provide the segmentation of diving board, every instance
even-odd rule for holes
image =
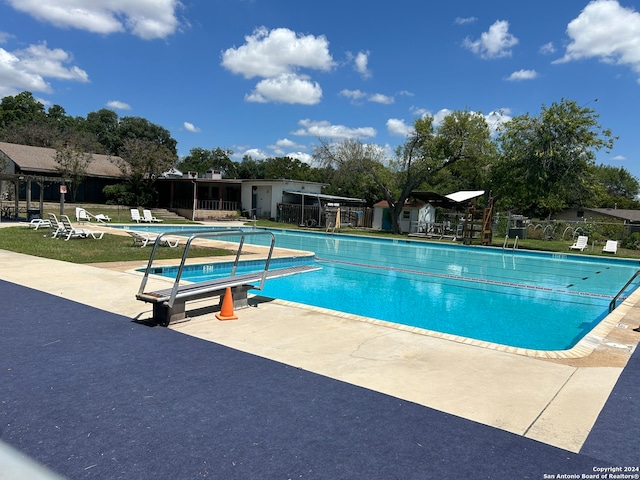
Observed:
[[[227,288],[231,288],[235,308],[247,307],[247,292],[251,289],[262,290],[266,280],[318,270],[321,268],[314,265],[298,265],[268,270],[275,245],[275,237],[271,232],[234,230],[207,232],[199,230],[176,232],[165,232],[157,237],[139,290],[136,296],[137,300],[153,304],[153,322],[164,326],[184,320],[186,316],[186,302],[211,297],[223,295]],[[226,237],[241,237],[235,260],[229,276],[221,278],[185,284],[179,284],[192,241],[198,238]],[[162,242],[165,235],[191,235],[186,243],[181,262],[178,268],[173,287],[154,291],[145,292],[146,285],[151,272],[156,250]],[[235,274],[246,236],[251,235],[269,235],[272,239],[263,270],[239,275]]]

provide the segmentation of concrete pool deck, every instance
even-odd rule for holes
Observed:
[[[236,311],[239,320],[220,322],[213,316],[212,300],[189,305],[189,309],[203,307],[201,314],[186,322],[171,326],[174,330],[346,382],[384,393],[575,452],[579,451],[640,337],[633,329],[640,325],[639,294],[635,294],[618,308],[615,326],[586,357],[553,359],[537,358],[434,337],[391,327],[383,322],[367,321],[352,315],[275,300],[255,298],[251,307]],[[131,271],[131,265],[92,266],[67,263],[0,250],[0,278],[5,280],[134,319],[143,320],[151,317],[151,307],[135,299],[142,275]]]

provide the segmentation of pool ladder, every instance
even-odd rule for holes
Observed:
[[[507,235],[506,234],[502,249],[505,249],[509,247],[509,236]],[[516,250],[517,248],[518,241],[519,237],[516,235],[514,239],[513,250]]]
[[[629,280],[615,296],[611,301],[609,305],[609,313],[611,313],[616,307],[616,303],[618,299],[629,286],[640,274],[640,270],[637,270]]]

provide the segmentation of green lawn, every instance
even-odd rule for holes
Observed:
[[[133,245],[131,238],[119,235],[105,234],[102,240],[86,239],[72,239],[68,241],[61,239],[52,239],[49,231],[41,229],[35,230],[22,226],[0,227],[0,249],[76,263],[95,263],[125,261],[148,261],[152,247],[141,248]],[[601,255],[612,256],[609,254],[602,254],[602,245],[589,246],[583,253],[569,250],[572,240],[547,240],[525,239],[519,241],[518,248],[523,249],[563,253],[572,253],[586,255]],[[224,249],[193,246],[189,252],[189,257],[219,256],[234,253]],[[387,238],[408,239],[407,235],[399,235],[362,229],[346,228],[338,230],[340,234],[373,235]],[[180,259],[184,248],[173,248],[163,247],[158,249],[156,259]],[[297,229],[295,225],[264,221],[258,221],[258,226],[272,228]],[[640,251],[619,248],[616,257],[635,258],[640,259]],[[494,238],[493,247],[502,248],[503,239]],[[412,237],[416,241],[430,241],[451,243],[451,240],[422,240]],[[317,232],[325,232],[321,229],[302,229]],[[509,246],[513,245],[512,239]]]
[[[51,238],[51,233],[46,229],[35,230],[24,226],[0,227],[0,249],[36,256],[76,263],[94,263],[124,261],[148,261],[152,247],[133,246],[131,237],[106,233],[101,240],[72,238],[68,241],[56,238]],[[228,255],[233,252],[222,249],[197,246],[191,246],[189,250],[189,258],[196,257]],[[183,253],[183,248],[160,247],[156,254],[156,259],[180,259]]]

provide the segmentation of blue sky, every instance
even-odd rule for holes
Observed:
[[[402,143],[415,118],[428,113],[439,119],[449,110],[481,111],[493,125],[522,114],[538,115],[541,107],[566,98],[596,109],[602,125],[620,137],[611,153],[599,152],[598,162],[624,167],[640,178],[640,140],[637,108],[640,103],[640,0],[539,0],[535,2],[454,0],[448,2],[333,0],[306,2],[289,0],[0,0],[0,98],[27,90],[47,106],[57,104],[76,117],[108,107],[122,116],[141,116],[168,129],[178,142],[179,155],[184,156],[194,147],[232,149],[238,162],[246,153],[257,159],[288,155],[308,162],[318,137],[340,140],[353,137],[393,149]]]

